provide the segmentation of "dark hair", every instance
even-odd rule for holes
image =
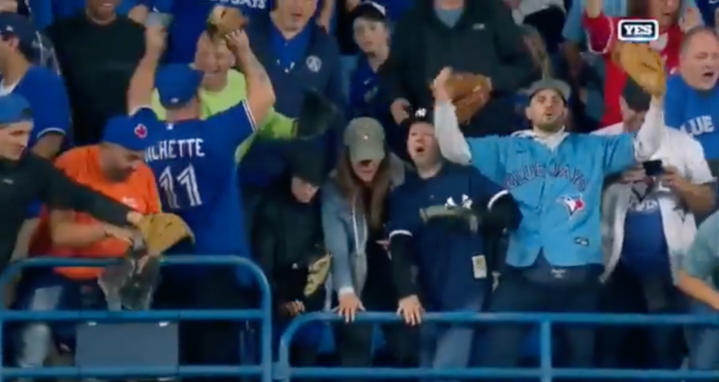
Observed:
[[[391,183],[390,162],[389,154],[382,160],[376,173],[372,181],[369,185],[364,184],[356,175],[353,169],[350,161],[348,148],[345,145],[341,150],[336,169],[336,181],[341,194],[351,203],[359,203],[366,217],[369,226],[373,229],[377,229],[381,228],[384,211],[385,200],[389,192]],[[366,200],[369,200],[369,205],[366,205]]]

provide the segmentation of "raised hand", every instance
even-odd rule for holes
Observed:
[[[225,35],[225,39],[229,47],[234,53],[238,55],[242,55],[246,53],[251,51],[249,40],[245,30],[239,29]]]
[[[167,37],[167,33],[165,28],[161,25],[152,25],[145,28],[145,35],[146,49],[150,51],[157,52],[162,52],[165,47]]]

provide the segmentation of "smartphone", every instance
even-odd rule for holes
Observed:
[[[662,175],[664,173],[663,164],[661,160],[652,160],[641,163],[647,176],[653,177]]]
[[[167,13],[154,12],[150,12],[147,16],[145,22],[145,26],[155,26],[160,25],[168,29],[173,20],[173,16],[171,14]]]

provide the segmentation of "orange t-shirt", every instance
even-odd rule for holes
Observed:
[[[154,176],[150,168],[143,163],[127,180],[120,182],[108,181],[103,174],[99,164],[99,146],[94,145],[74,148],[59,156],[55,162],[56,167],[64,171],[70,178],[130,207],[142,214],[150,214],[160,212],[159,196]],[[40,217],[40,223],[31,243],[30,250],[30,255],[93,258],[109,258],[120,257],[124,255],[128,247],[127,243],[115,238],[107,238],[84,248],[72,248],[53,246],[50,233],[49,212],[44,207]],[[54,270],[62,275],[73,279],[86,280],[98,277],[103,269],[92,267],[59,267]],[[76,224],[100,224],[97,220],[85,213],[75,213],[74,218]]]

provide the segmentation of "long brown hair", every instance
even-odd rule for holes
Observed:
[[[379,229],[382,227],[385,203],[385,200],[390,188],[391,182],[390,160],[388,155],[382,160],[376,173],[372,181],[369,185],[364,184],[356,175],[350,162],[348,149],[345,146],[341,151],[336,170],[336,178],[338,187],[343,196],[351,203],[358,203],[364,214],[370,228],[375,229]],[[366,205],[366,200],[369,200],[369,206]]]
[[[628,17],[633,18],[645,18],[650,17],[650,6],[653,6],[648,2],[651,0],[627,0],[627,6],[626,13]],[[676,24],[681,16],[685,0],[681,0],[677,11],[673,18],[672,24]]]

